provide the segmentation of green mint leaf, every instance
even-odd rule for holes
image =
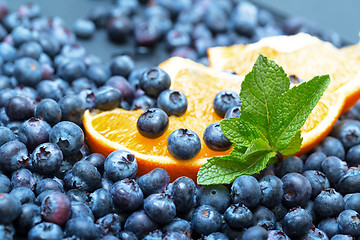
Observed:
[[[241,107],[241,118],[252,126],[258,128],[268,139],[268,129],[271,117],[270,114],[273,111],[274,105],[279,96],[289,89],[290,82],[285,71],[273,61],[269,60],[260,54],[251,72],[246,75],[244,80],[241,85],[240,98],[242,102]]]
[[[275,147],[277,151],[285,150],[291,143],[294,137],[304,124],[309,115],[318,102],[330,82],[330,78],[327,74],[323,76],[318,76],[307,82],[301,84],[292,88],[279,97],[274,104],[274,108],[271,109],[272,112],[269,124],[269,139],[270,145]]]
[[[293,138],[285,149],[279,151],[282,155],[287,156],[292,155],[299,151],[301,147],[302,142],[301,131],[299,130]]]
[[[243,154],[240,153],[242,157],[239,159],[233,152],[237,152],[233,149],[231,156],[212,157],[214,158],[209,159],[207,163],[202,166],[199,171],[197,180],[198,184],[204,185],[217,184],[225,184],[230,183],[235,180],[238,176],[243,175],[249,175],[260,172],[261,170],[265,168],[269,160],[276,155],[276,152],[271,149],[267,142],[262,139],[255,139],[252,143]]]

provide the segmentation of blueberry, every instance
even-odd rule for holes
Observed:
[[[150,194],[163,192],[166,188],[170,181],[170,177],[167,171],[163,169],[159,168],[156,168],[148,173],[141,176],[138,180],[139,187],[140,187],[145,197],[149,196]]]
[[[66,192],[66,194],[70,200],[70,201],[74,202],[72,201],[80,202],[84,202],[84,203],[88,201],[88,193],[84,191],[82,191],[78,189],[70,189],[70,190]]]
[[[310,199],[312,190],[310,182],[302,175],[298,173],[289,173],[284,176],[281,179],[283,183],[283,193],[284,191],[283,199],[283,203],[287,206],[289,207],[302,206]]]
[[[315,152],[309,155],[307,159],[305,161],[303,168],[304,171],[309,170],[316,170],[321,171],[321,165],[324,160],[325,160],[326,156],[323,152],[319,151],[317,152]]]
[[[9,193],[11,190],[11,186],[10,179],[5,175],[0,173],[0,193]]]
[[[338,225],[336,218],[325,218],[318,223],[317,227],[325,233],[328,237],[328,238],[332,238],[335,235],[340,233]]]
[[[349,235],[356,236],[360,235],[360,214],[357,212],[353,210],[345,210],[341,212],[338,217],[337,220],[339,227],[340,233]]]
[[[59,65],[57,71],[59,77],[69,82],[71,82],[76,79],[83,77],[85,74],[86,68],[85,64],[82,60],[74,58],[75,59],[71,59],[71,61],[66,62]]]
[[[175,158],[185,160],[191,159],[197,156],[201,149],[201,143],[200,139],[196,133],[188,129],[184,128],[180,128],[172,132],[169,136],[167,140],[167,148],[170,154]]]
[[[59,122],[61,119],[62,114],[61,109],[57,102],[52,99],[46,98],[47,99],[42,99],[41,102],[36,105],[34,115],[37,118],[39,118],[45,121],[52,126]]]
[[[311,198],[313,199],[323,190],[330,187],[330,182],[322,172],[315,170],[308,170],[303,173],[303,177],[304,176],[307,178],[311,185],[312,189]]]
[[[109,17],[109,11],[107,7],[100,5],[91,9],[88,15],[88,20],[89,18],[92,22],[93,21],[97,28],[101,28],[105,27]]]
[[[98,89],[95,94],[95,107],[101,110],[111,110],[119,106],[122,100],[122,95],[120,91],[119,90],[112,87],[103,87],[99,89]]]
[[[344,199],[345,201],[345,209],[349,209],[354,210],[358,212],[360,212],[360,193],[353,193],[355,194],[350,194],[346,195]]]
[[[50,193],[42,200],[41,207],[41,214],[44,220],[50,222],[60,225],[62,225],[66,223],[70,217],[71,215],[71,203],[69,199],[65,194],[60,192],[55,191]]]
[[[141,210],[133,213],[128,217],[125,223],[124,229],[133,233],[140,239],[141,239],[148,233],[158,228],[158,225],[149,218],[143,210]]]
[[[266,229],[268,230],[273,229],[276,223],[276,219],[274,213],[267,208],[263,206],[259,205],[256,209],[253,210],[253,217],[252,224],[261,226]]]
[[[307,210],[298,207],[290,210],[285,216],[282,221],[282,224],[283,230],[288,236],[292,238],[299,237],[305,234],[309,229],[312,223],[312,218],[310,214]]]
[[[221,117],[224,118],[227,111],[232,107],[241,105],[241,101],[239,96],[236,92],[228,90],[223,90],[215,96],[213,103],[213,107],[216,114]]]
[[[324,173],[330,182],[330,183],[334,184],[338,183],[341,178],[341,177],[345,175],[348,169],[347,163],[339,158],[334,156],[330,156],[332,157],[327,157],[322,163],[321,165],[323,173]]]
[[[347,150],[353,146],[360,144],[360,122],[356,120],[341,120],[336,123],[331,133],[332,135],[333,136],[340,140],[346,150]]]
[[[65,157],[66,156],[71,155],[79,151],[84,141],[84,134],[82,130],[79,126],[72,122],[66,121],[62,121],[53,126],[49,133],[49,141],[58,145],[62,151]]]
[[[328,136],[317,146],[317,150],[318,150],[322,151],[325,155],[330,156],[335,156],[343,160],[345,159],[345,150],[343,145],[340,140],[339,140],[336,138],[329,136]]]
[[[134,68],[134,62],[129,56],[125,55],[121,56],[118,56],[112,59],[111,63],[110,64],[110,70],[113,76],[114,75],[119,75],[124,77],[128,77],[131,72]]]
[[[5,111],[10,120],[25,120],[33,116],[34,108],[32,100],[27,97],[23,96],[15,96],[11,98],[10,98],[6,104],[5,107]]]
[[[215,208],[218,212],[223,213],[230,205],[231,198],[230,197],[230,191],[223,185],[211,185],[209,186],[204,186],[199,189],[197,193],[197,203],[200,205],[209,205]]]
[[[20,168],[12,173],[11,180],[11,185],[13,189],[19,187],[26,187],[32,190],[34,190],[35,189],[36,181],[31,171],[25,168]]]
[[[224,211],[224,216],[227,223],[230,227],[237,229],[241,229],[247,227],[251,225],[253,219],[253,215],[252,213],[245,205],[237,203],[238,204],[233,204],[227,208],[225,212]]]
[[[42,33],[44,34],[40,34],[38,38],[38,41],[42,48],[44,52],[52,58],[56,56],[59,53],[60,49],[60,44],[57,38],[50,34]]]
[[[30,42],[23,43],[19,48],[19,54],[23,57],[27,57],[32,58],[38,61],[43,50],[40,44],[34,41],[28,41]]]
[[[168,49],[171,50],[181,47],[186,47],[191,45],[191,40],[190,36],[187,32],[179,30],[180,29],[172,29],[166,34],[165,39],[165,43]]]
[[[108,178],[115,182],[126,178],[131,178],[135,177],[137,170],[137,162],[134,155],[124,150],[117,150],[108,155],[108,156],[105,161],[104,166],[105,173]]]
[[[58,103],[60,107],[62,114],[62,118],[60,118],[64,121],[70,121],[75,123],[79,123],[82,119],[85,111],[86,109],[79,95],[73,95],[69,94],[71,95],[66,95],[60,99]]]
[[[244,234],[243,234],[241,239],[244,240],[254,240],[252,239],[264,240],[268,239],[268,234],[266,230],[264,228],[257,225],[250,227],[244,231]]]
[[[124,179],[115,183],[112,187],[110,192],[111,192],[112,197],[115,208],[116,207],[122,212],[131,212],[139,208],[143,203],[143,194],[137,183],[132,179]]]
[[[144,209],[147,215],[155,222],[159,224],[166,224],[171,222],[174,218],[176,214],[176,207],[170,195],[163,193],[155,193],[157,194],[152,194],[145,199],[144,202]]]
[[[154,231],[153,231],[148,234],[143,238],[141,239],[146,240],[158,240],[162,239],[162,237],[163,233],[159,230],[158,229]]]
[[[191,226],[190,222],[180,218],[175,218],[174,220],[163,227],[162,230],[164,232],[178,232],[176,231],[189,232],[190,234],[191,230]]]
[[[40,207],[36,205],[33,203],[27,203],[22,205],[21,209],[21,213],[15,221],[15,225],[19,226],[16,230],[18,234],[25,235],[26,235],[31,228],[38,224],[42,222],[40,211]]]
[[[104,171],[104,166],[105,158],[102,154],[98,153],[92,153],[84,158],[84,160],[86,160],[90,162],[93,166],[97,168],[98,171],[102,174]]]
[[[95,31],[95,25],[92,21],[85,19],[79,19],[77,20],[76,20],[73,27],[74,29],[74,31],[77,37],[82,38],[88,38],[92,37]]]
[[[353,238],[352,236],[348,235],[341,234],[337,234],[335,235],[330,239],[333,240],[352,240]]]
[[[35,190],[36,194],[36,195],[40,195],[43,192],[47,190],[53,190],[57,191],[64,192],[63,186],[61,182],[60,183],[58,179],[56,180],[55,180],[56,178],[53,179],[49,178],[45,178],[37,182]]]
[[[214,232],[215,232],[219,231],[222,225],[221,218],[221,214],[216,211],[212,206],[206,205],[202,205],[197,208],[196,208],[191,217],[192,227],[193,231],[199,234],[208,235]]]
[[[110,192],[104,189],[100,188],[90,194],[89,199],[88,205],[89,205],[95,217],[98,218],[102,217],[108,214],[112,211],[113,204],[112,199]]]
[[[158,108],[150,108],[142,113],[139,117],[137,121],[137,128],[139,133],[143,136],[149,138],[157,138],[164,134],[168,127],[169,122],[167,114],[162,110]]]
[[[90,208],[86,203],[82,202],[75,201],[71,201],[71,214],[70,218],[88,218],[92,220],[92,221],[94,220],[94,216],[91,209]]]
[[[161,31],[157,24],[152,23],[154,22],[141,21],[137,26],[134,33],[136,43],[140,46],[149,47],[153,47],[159,39],[161,36]]]
[[[27,147],[29,151],[33,151],[38,145],[49,141],[49,132],[51,128],[51,126],[46,122],[38,118],[33,118],[33,117],[23,122],[21,127],[22,128],[20,128],[18,137],[20,141],[24,143]]]
[[[266,239],[271,240],[280,240],[278,239],[285,240],[290,240],[290,238],[281,230],[269,230],[268,233],[268,238]]]
[[[23,43],[31,40],[32,39],[32,35],[31,31],[27,28],[23,26],[16,26],[12,31],[11,33],[14,44],[17,48],[19,46]]]
[[[352,147],[347,151],[346,155],[345,160],[347,163],[349,167],[358,167],[356,166],[360,165],[360,157],[359,159],[360,153],[360,144]]]
[[[254,177],[247,175],[243,175],[236,178],[231,187],[231,197],[233,202],[236,203],[242,203],[249,208],[253,208],[253,207],[257,206],[260,201],[261,197],[261,191],[259,183]]]
[[[240,117],[241,113],[241,109],[240,106],[232,106],[234,107],[230,107],[226,112],[224,118],[234,117],[238,117],[236,118]]]
[[[301,237],[302,240],[308,240],[317,239],[322,240],[320,239],[327,240],[329,239],[325,232],[317,228],[310,228],[306,234]]]
[[[19,200],[21,204],[30,203],[32,203],[35,199],[35,195],[33,191],[27,187],[25,187],[21,186],[23,187],[19,187],[13,188],[13,189],[10,193],[11,195],[15,197]]]
[[[185,177],[180,177],[175,180],[172,184],[170,188],[170,193],[174,202],[176,206],[177,213],[184,212],[188,212],[194,205],[194,199],[196,191],[196,186],[193,180],[189,178],[184,176]]]
[[[79,238],[79,239],[88,240],[99,239],[101,235],[99,230],[96,226],[94,222],[88,218],[73,218],[75,219],[70,219],[66,224],[64,232],[66,236],[70,237],[71,236],[75,236]]]
[[[10,44],[5,42],[1,42],[0,45],[0,55],[2,59],[6,62],[13,61],[15,60],[17,56],[17,52],[16,48],[11,45]]]
[[[62,239],[64,235],[63,231],[59,225],[53,223],[47,222],[42,222],[32,227],[28,233],[28,239],[30,240],[47,239],[56,240],[60,240]]]
[[[101,187],[101,175],[93,165],[87,161],[86,160],[82,160],[78,162],[77,162],[73,165],[72,170],[67,172],[65,178],[64,176],[65,185],[69,188],[75,188],[91,192]]]
[[[185,95],[182,92],[174,90],[163,90],[159,95],[157,99],[157,105],[158,107],[166,112],[168,116],[174,115],[179,117],[183,115],[186,111],[187,107],[187,99]]]
[[[44,80],[38,84],[36,88],[39,99],[40,98],[45,99],[43,98],[48,98],[58,101],[64,96],[66,88],[63,88],[62,84],[60,84],[60,81]]]
[[[272,208],[281,203],[282,199],[283,191],[283,184],[281,180],[277,177],[272,175],[267,175],[260,180],[259,183],[261,191],[261,196],[260,203],[265,206],[269,208]]]
[[[280,204],[277,205],[272,208],[271,209],[272,213],[273,212],[276,219],[276,221],[278,221],[282,219],[285,215],[287,213],[287,209],[284,205],[280,203]]]
[[[14,134],[10,129],[6,127],[0,126],[0,146],[1,146],[7,142],[15,140],[16,138]]]
[[[360,169],[352,167],[346,173],[346,174],[341,177],[338,183],[339,189],[342,193],[351,193],[360,192]]]
[[[320,194],[315,198],[314,203],[314,209],[317,214],[323,217],[334,217],[338,215],[342,210],[344,210],[345,203],[343,198],[341,194],[337,192],[333,189],[331,188],[327,188],[329,189],[322,190]]]
[[[104,236],[108,235],[109,236],[111,235],[116,236],[121,230],[121,225],[120,217],[116,214],[108,214],[100,218],[96,221],[96,225],[102,235]]]
[[[234,27],[234,29],[238,34],[243,35],[250,38],[254,35],[256,27],[257,27],[258,15],[258,9],[253,3],[245,1],[246,2],[241,2],[238,4],[233,12],[232,16],[232,20]]]
[[[303,171],[303,160],[298,157],[294,156],[291,156],[287,157],[282,161],[279,172],[279,176],[282,177],[286,174],[289,173],[295,172],[300,173]]]
[[[16,60],[14,67],[14,75],[19,84],[35,87],[42,79],[42,73],[40,65],[36,60],[31,58],[25,57]]]
[[[155,99],[150,97],[146,95],[141,95],[137,97],[133,101],[131,109],[133,110],[137,110],[140,109],[145,110],[156,107],[156,101]]]
[[[227,235],[221,232],[215,232],[213,233],[212,233],[202,238],[202,239],[207,240],[228,240],[230,239],[226,236]]]
[[[119,16],[111,18],[108,22],[107,21],[106,27],[109,39],[114,42],[117,43],[125,43],[133,27],[132,25],[133,25],[131,21],[127,16],[123,15],[124,16]]]
[[[0,224],[5,224],[10,223],[18,217],[21,213],[21,204],[19,199],[12,195],[7,193],[0,193]]]
[[[112,76],[107,80],[105,84],[106,86],[110,86],[120,91],[124,100],[128,102],[132,102],[134,100],[135,96],[135,90],[133,86],[122,76]]]
[[[163,70],[157,67],[153,67],[145,71],[142,75],[139,82],[140,86],[140,87],[145,93],[151,97],[158,97],[161,92],[165,90],[169,89],[171,83],[170,76]]]
[[[94,64],[88,67],[90,68],[87,69],[85,74],[87,78],[94,82],[97,86],[101,86],[105,84],[105,82],[109,79],[110,75],[110,70],[106,67],[102,65],[98,64]]]
[[[12,172],[22,167],[26,167],[29,163],[28,151],[27,150],[26,145],[21,142],[17,140],[13,140],[15,141],[11,141],[4,144],[0,147],[0,170],[6,171],[8,172]]]
[[[232,145],[232,144],[229,139],[225,137],[224,133],[221,130],[220,124],[219,122],[215,122],[206,127],[206,128],[203,135],[203,139],[207,147],[215,151],[224,151],[229,149]]]

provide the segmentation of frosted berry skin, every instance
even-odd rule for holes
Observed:
[[[111,180],[115,182],[126,178],[131,178],[135,177],[137,170],[138,165],[134,155],[126,151],[122,150],[117,150],[108,155],[109,156],[105,159],[104,168],[105,175]]]
[[[157,99],[157,105],[158,107],[166,112],[168,116],[174,115],[179,117],[183,115],[186,112],[187,108],[187,99],[185,95],[182,92],[174,90],[165,90],[160,93],[160,94]]]
[[[169,152],[173,157],[178,159],[185,160],[191,159],[197,156],[201,149],[201,143],[200,139],[196,133],[188,129],[182,128],[176,130],[170,134],[167,140],[167,148]]]
[[[241,105],[241,101],[239,96],[236,92],[228,90],[223,90],[215,96],[213,103],[213,107],[216,114],[221,117],[224,118],[227,111],[232,107],[239,106]]]
[[[67,222],[71,215],[71,203],[69,199],[65,194],[60,192],[54,191],[44,198],[41,204],[41,214],[42,216],[46,221],[61,225],[65,224]]]
[[[169,120],[167,114],[162,109],[156,108],[150,108],[144,112],[140,115],[137,121],[137,128],[139,133],[143,136],[149,138],[153,138],[151,139],[157,138],[163,135],[167,129],[169,124]]]
[[[170,76],[163,70],[157,67],[155,67],[149,69],[142,74],[139,81],[140,87],[145,93],[151,97],[158,97],[161,92],[167,89],[169,89],[171,83]]]
[[[219,121],[214,123],[210,124],[205,130],[203,135],[203,139],[207,147],[215,151],[224,151],[229,149],[232,145],[232,144],[228,138],[227,139],[221,129]]]

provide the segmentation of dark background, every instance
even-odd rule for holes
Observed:
[[[302,17],[321,29],[328,31],[334,31],[340,34],[341,38],[348,43],[356,43],[359,39],[360,23],[359,19],[360,1],[356,0],[346,0],[344,1],[334,0],[252,0],[260,6],[265,7],[281,16],[293,15],[294,16]],[[86,17],[91,8],[104,4],[110,5],[113,0],[34,0],[31,1],[40,5],[42,10],[42,15],[47,16],[59,16],[63,18],[67,27],[71,28],[76,19]],[[112,56],[125,53],[131,49],[131,41],[125,46],[111,43],[107,38],[105,30],[99,30],[91,40],[78,40],[84,45],[88,52],[97,56],[101,57],[104,61],[108,61]],[[12,10],[14,10],[23,3],[30,2],[30,0],[5,0],[9,5]],[[151,61],[151,58],[146,56],[135,57],[140,59],[135,59],[139,67],[148,60]],[[165,59],[165,54],[159,54],[154,64],[158,64]]]

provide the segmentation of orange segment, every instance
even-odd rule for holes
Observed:
[[[217,93],[225,89],[237,91],[239,94],[242,77],[220,72],[214,70],[188,60],[179,58],[172,58],[159,66],[171,74],[172,80],[171,89],[181,90],[186,96],[188,101],[188,107],[186,113],[180,117],[173,116],[169,117],[169,126],[167,130],[161,137],[154,139],[149,139],[144,137],[138,133],[136,126],[137,119],[143,110],[131,111],[120,109],[104,112],[86,112],[83,121],[88,143],[92,151],[101,153],[106,156],[113,151],[120,149],[126,150],[132,152],[136,156],[138,163],[138,174],[142,175],[157,167],[161,167],[168,171],[173,180],[180,176],[188,176],[195,180],[198,169],[206,162],[206,159],[212,156],[229,154],[230,150],[221,152],[211,150],[207,148],[202,139],[203,133],[206,127],[212,123],[222,119],[214,112],[212,105],[213,100]],[[174,158],[168,153],[166,145],[168,136],[175,130],[180,128],[187,128],[197,133],[201,140],[202,147],[200,152],[194,159],[188,160],[178,160]]]
[[[260,53],[273,60],[283,67],[286,73],[290,75],[293,74],[305,81],[309,80],[317,75],[329,74],[331,78],[331,83],[317,105],[309,116],[305,124],[302,129],[303,142],[299,154],[305,153],[315,146],[330,132],[332,127],[341,113],[350,108],[360,96],[360,79],[356,65],[359,66],[360,60],[360,47],[358,46],[345,50],[340,50],[336,48],[331,44],[320,40],[307,34],[301,33],[293,36],[280,36],[265,38],[254,44],[233,46],[229,47],[215,47],[208,50],[209,58],[211,67],[218,70],[230,70],[240,74],[245,74],[250,71],[256,59]]]

